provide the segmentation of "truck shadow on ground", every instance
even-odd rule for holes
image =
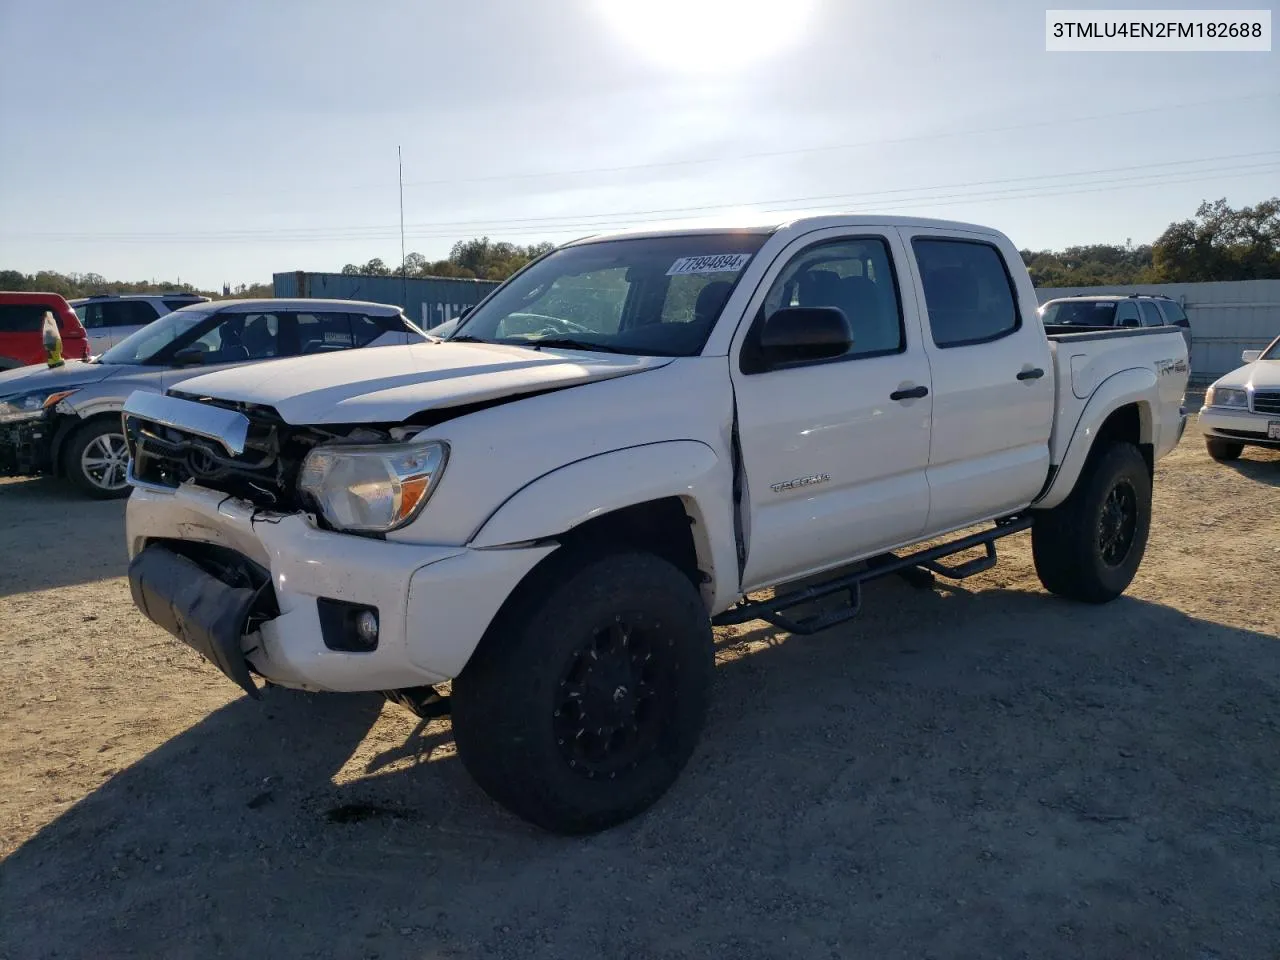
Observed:
[[[861,619],[813,638],[789,638],[753,624],[721,639],[715,703],[700,750],[672,792],[647,815],[598,837],[550,837],[504,814],[475,788],[451,752],[447,721],[419,724],[403,743],[386,742],[380,697],[311,696],[271,689],[262,702],[238,698],[105,783],[0,863],[0,956],[329,957],[685,957],[1002,955],[1067,956],[1264,956],[1280,926],[1280,829],[1275,796],[1275,742],[1280,729],[1280,644],[1275,636],[1227,627],[1128,597],[1104,607],[1081,607],[1029,592],[943,588],[921,592],[893,579],[869,587]],[[355,754],[375,773],[334,785]]]
[[[0,556],[6,559],[0,566],[0,597],[71,586],[125,575],[128,561],[124,529],[125,500],[91,500],[66,481],[45,477],[0,482],[0,505],[4,507],[5,523],[0,532]],[[75,517],[73,525],[68,523],[68,517]]]

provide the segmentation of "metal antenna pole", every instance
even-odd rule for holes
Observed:
[[[399,174],[399,201],[400,223],[401,258],[402,292],[403,308],[408,311],[407,294],[407,277],[404,228],[403,177],[402,148],[398,145],[397,150]]]

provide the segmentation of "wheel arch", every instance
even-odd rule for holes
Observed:
[[[1150,474],[1154,468],[1154,413],[1151,399],[1157,389],[1155,372],[1144,368],[1135,368],[1114,374],[1097,387],[1084,408],[1072,434],[1060,465],[1047,489],[1032,507],[1046,510],[1058,505],[1069,496],[1090,462],[1113,442],[1128,442],[1134,444],[1142,454]]]
[[[600,454],[554,470],[517,491],[484,521],[468,546],[482,549],[553,540],[563,548],[603,549],[613,545],[643,550],[663,557],[687,574],[701,592],[709,611],[733,603],[738,585],[731,496],[732,468],[705,443],[685,440],[650,444]]]

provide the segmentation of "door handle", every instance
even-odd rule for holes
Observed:
[[[1032,369],[1020,371],[1017,375],[1018,381],[1034,380],[1043,377],[1044,373],[1043,369],[1039,368],[1032,368]]]
[[[922,398],[928,395],[929,391],[926,386],[918,386],[913,388],[896,390],[890,394],[890,400],[897,401]]]

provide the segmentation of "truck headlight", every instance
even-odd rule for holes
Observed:
[[[334,528],[352,532],[386,532],[407,524],[415,518],[431,495],[447,462],[449,446],[440,440],[391,444],[355,445],[335,444],[313,448],[305,459],[299,474],[298,488]]]
[[[58,391],[40,390],[0,398],[0,423],[7,423],[38,419],[46,409],[55,405],[61,400],[75,392],[75,390],[62,390]]]
[[[1247,392],[1243,389],[1212,386],[1206,391],[1205,402],[1206,406],[1214,406],[1247,409],[1248,405]]]

